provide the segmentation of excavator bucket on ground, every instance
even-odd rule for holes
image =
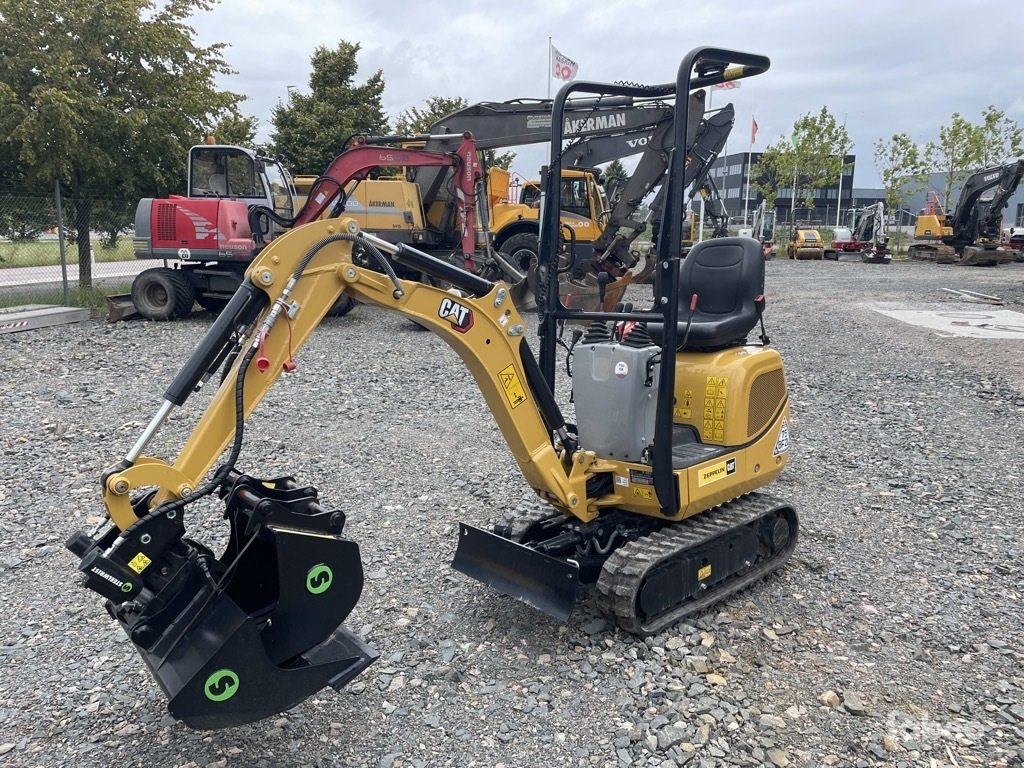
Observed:
[[[98,542],[79,532],[67,544],[79,557],[87,586],[108,595],[108,609],[126,632],[169,699],[170,715],[196,729],[205,730],[241,725],[287,710],[327,685],[339,690],[379,656],[342,624],[360,597],[363,581],[358,545],[340,535],[345,519],[340,511],[321,508],[313,489],[296,487],[288,477],[266,482],[240,475],[225,495],[231,532],[225,552],[218,558],[204,546],[181,537],[174,510],[152,513],[118,536],[116,530]],[[160,573],[146,573],[155,542],[168,544]],[[140,612],[113,608],[126,594],[148,602]]]

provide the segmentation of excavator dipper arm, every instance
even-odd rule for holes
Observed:
[[[246,422],[276,380],[299,365],[295,355],[341,293],[403,313],[441,336],[465,360],[528,482],[557,508],[586,520],[597,514],[586,505],[590,460],[574,461],[574,443],[524,338],[525,326],[503,283],[493,283],[429,255],[361,235],[351,219],[315,221],[276,238],[251,265],[243,285],[172,382],[155,417],[122,461],[102,474],[103,498],[112,523],[104,532],[74,534],[66,546],[79,556],[84,585],[101,594],[168,696],[170,713],[195,728],[218,728],[256,720],[291,707],[327,684],[339,689],[375,659],[377,655],[342,624],[358,600],[363,580],[357,545],[342,535],[345,514],[320,505],[315,488],[302,487],[291,478],[258,479],[236,470]],[[173,462],[143,454],[167,417],[220,367],[228,367],[218,390]],[[228,547],[220,556],[186,537],[188,505],[213,492],[225,500],[231,531]],[[377,247],[392,249],[397,260],[457,287],[457,294],[366,268],[353,259],[353,251],[385,263]],[[219,468],[210,472],[228,448]]]
[[[372,170],[384,166],[431,167],[452,167],[456,169],[454,187],[461,227],[463,254],[472,255],[475,247],[475,199],[477,188],[483,174],[477,153],[477,146],[472,134],[465,131],[456,150],[450,153],[366,144],[365,138],[359,137],[349,149],[337,156],[325,173],[314,182],[306,203],[293,220],[291,226],[296,227],[314,221],[323,215],[351,181],[365,179]]]

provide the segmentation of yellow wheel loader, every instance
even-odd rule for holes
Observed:
[[[248,421],[275,381],[295,369],[300,348],[341,295],[401,313],[439,335],[457,352],[474,377],[526,482],[536,493],[536,510],[487,530],[462,524],[453,567],[556,616],[569,617],[583,589],[594,589],[599,607],[631,633],[657,633],[781,568],[797,545],[798,520],[794,506],[760,491],[783,472],[790,450],[789,403],[782,359],[769,345],[762,320],[764,267],[761,245],[753,238],[722,238],[699,243],[680,260],[685,153],[674,150],[667,178],[667,228],[658,244],[658,286],[650,308],[587,312],[565,306],[558,295],[558,207],[545,207],[539,258],[539,356],[528,344],[525,323],[510,298],[509,287],[413,248],[362,233],[353,219],[316,219],[283,233],[257,255],[238,290],[166,390],[162,404],[124,458],[103,472],[100,485],[109,520],[90,533],[78,532],[68,540],[85,586],[101,595],[167,695],[170,715],[199,730],[240,725],[289,709],[327,685],[338,690],[374,661],[378,653],[343,625],[364,587],[358,545],[344,535],[345,513],[321,502],[318,491],[291,477],[263,478],[237,468]],[[647,86],[572,82],[556,98],[548,195],[559,189],[562,109],[571,92],[632,96],[669,96],[764,72],[766,57],[700,47],[684,57],[675,83]],[[175,459],[145,454],[171,413],[214,376],[220,386]],[[223,499],[230,537],[219,555],[194,537],[190,505],[213,494]],[[586,324],[571,350],[575,417],[570,420],[556,396],[557,349],[565,322]],[[674,147],[686,147],[687,109],[679,107]],[[392,260],[431,281],[400,279],[391,266]]]

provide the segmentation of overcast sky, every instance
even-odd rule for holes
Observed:
[[[261,120],[260,139],[269,137],[271,108],[293,87],[308,92],[311,53],[317,45],[335,47],[340,40],[361,43],[359,81],[381,68],[385,81],[383,104],[392,121],[403,109],[422,105],[428,96],[464,97],[471,102],[546,97],[562,84],[548,78],[548,37],[557,49],[580,64],[577,79],[604,82],[625,80],[647,84],[674,81],[680,60],[691,48],[708,45],[767,55],[773,64],[767,74],[744,80],[738,90],[713,92],[712,106],[733,102],[737,118],[727,151],[748,150],[752,116],[759,125],[755,152],[789,134],[796,118],[826,108],[848,128],[857,158],[854,185],[858,187],[881,186],[874,162],[874,141],[902,132],[921,144],[936,139],[955,111],[976,123],[987,106],[993,104],[1024,125],[1024,22],[1017,2],[988,0],[920,3],[834,0],[717,3],[706,0],[520,0],[516,2],[401,0],[391,3],[223,0],[192,20],[201,43],[226,42],[225,59],[238,73],[220,82],[222,87],[249,95],[241,109]],[[533,177],[545,157],[537,148],[519,151],[514,169]]]

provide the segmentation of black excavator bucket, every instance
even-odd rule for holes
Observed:
[[[267,482],[240,475],[225,494],[232,536],[220,559],[202,545],[180,537],[138,574],[128,575],[119,552],[136,553],[140,540],[152,544],[160,535],[161,514],[149,515],[114,539],[93,540],[79,533],[67,546],[81,556],[87,585],[108,596],[108,609],[125,630],[169,699],[169,713],[192,728],[207,730],[246,724],[291,708],[327,685],[339,690],[379,656],[342,624],[360,597],[363,580],[358,544],[341,536],[344,514],[319,506],[314,488],[296,488],[289,477]],[[110,588],[111,579],[117,579],[132,601],[116,600]]]
[[[451,565],[454,569],[499,591],[526,603],[562,621],[567,621],[576,604],[580,583],[580,570],[577,562],[553,557],[504,537],[460,522],[460,534],[457,548]]]

